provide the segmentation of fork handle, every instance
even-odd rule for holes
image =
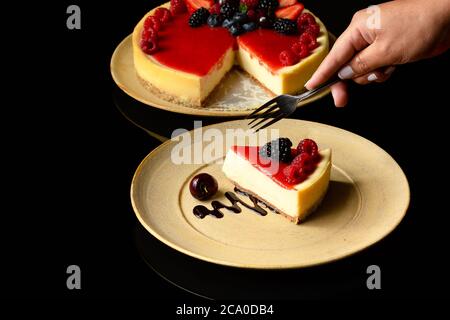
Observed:
[[[335,75],[327,81],[319,86],[302,94],[297,97],[302,100],[303,100],[310,97],[311,96],[323,91],[324,90],[331,86],[340,81],[342,81],[343,80],[339,78],[337,74]]]

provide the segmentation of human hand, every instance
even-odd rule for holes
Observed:
[[[337,72],[341,79],[351,79],[359,84],[363,84],[386,81],[395,69],[395,66],[431,57],[444,52],[450,47],[450,0],[396,0],[379,5],[379,26],[373,23],[373,10],[363,10],[356,12],[349,26],[336,41],[330,52],[304,87],[311,90],[327,80]],[[348,100],[347,84],[342,81],[331,87],[335,105],[339,107],[346,105]]]

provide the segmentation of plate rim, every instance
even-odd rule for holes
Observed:
[[[144,166],[159,150],[165,147],[173,141],[170,139],[164,142],[152,150],[145,156],[136,169],[132,179],[130,190],[130,197],[133,210],[136,217],[143,227],[154,237],[171,248],[189,256],[197,259],[219,265],[244,269],[263,270],[281,270],[307,268],[327,264],[346,258],[363,251],[371,247],[384,239],[388,236],[400,225],[409,209],[411,201],[411,192],[409,182],[403,170],[394,158],[385,150],[373,142],[362,136],[345,129],[318,122],[296,119],[290,119],[288,120],[300,121],[315,125],[325,126],[331,128],[340,130],[355,135],[378,148],[390,158],[398,168],[405,183],[406,187],[406,206],[398,216],[398,219],[387,229],[369,242],[359,246],[354,251],[336,255],[330,259],[322,261],[309,263],[293,263],[285,265],[276,265],[272,264],[268,265],[259,264],[237,263],[210,257],[190,251],[169,240],[166,239],[145,222],[142,215],[137,208],[134,191],[138,177]],[[243,120],[233,120],[222,123],[238,122]],[[204,128],[212,127],[218,124],[214,124],[203,127]],[[195,130],[190,130],[189,133],[190,134]]]
[[[110,72],[114,82],[125,93],[132,98],[148,106],[166,111],[182,114],[201,116],[218,117],[238,117],[247,116],[257,108],[246,110],[232,110],[226,111],[212,110],[200,108],[193,108],[180,105],[174,106],[160,104],[149,101],[128,88],[125,83],[121,83],[120,78],[115,70],[114,65],[118,58],[119,54],[128,41],[131,41],[132,34],[129,34],[116,46],[110,60]],[[320,94],[314,95],[299,104],[297,108],[301,107],[326,97],[331,91],[330,87]],[[328,31],[328,36],[331,42],[336,41],[336,36]]]

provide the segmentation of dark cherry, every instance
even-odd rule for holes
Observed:
[[[210,175],[206,173],[200,173],[192,178],[191,182],[189,187],[191,195],[195,198],[201,200],[205,200],[213,196],[217,192],[218,188],[218,184],[216,179]]]

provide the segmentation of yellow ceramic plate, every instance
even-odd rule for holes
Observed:
[[[357,135],[341,129],[313,122],[285,119],[272,127],[280,130],[280,136],[289,137],[294,142],[306,137],[316,140],[320,147],[331,147],[333,151],[333,165],[329,190],[321,206],[304,223],[297,225],[270,211],[267,216],[262,217],[243,207],[242,214],[235,214],[224,210],[224,218],[218,219],[211,216],[199,219],[193,215],[192,208],[200,203],[210,207],[211,200],[225,201],[224,192],[233,190],[233,186],[222,173],[220,161],[213,161],[209,163],[175,165],[171,160],[171,152],[178,142],[171,141],[165,142],[146,157],[136,171],[131,187],[131,198],[133,207],[138,219],[147,230],[162,242],[183,253],[210,262],[237,267],[271,269],[307,267],[333,261],[355,253],[379,241],[393,230],[403,218],[409,205],[409,187],[406,177],[396,162],[383,150],[371,142]],[[219,181],[219,192],[214,199],[201,202],[190,196],[189,181],[196,173],[209,172]],[[238,120],[202,128],[204,133],[207,128],[214,128],[223,133],[227,129],[245,128],[247,122]],[[196,142],[204,147],[210,143]],[[190,131],[187,135],[193,138],[194,133]]]
[[[165,101],[144,88],[137,77],[133,62],[132,45],[131,35],[127,37],[118,45],[113,54],[110,67],[112,76],[117,85],[127,94],[137,100],[145,104],[168,111],[186,114],[206,116],[215,116],[228,117],[245,116],[251,113],[255,109],[273,97],[266,92],[261,86],[244,72],[236,68],[231,71],[222,82],[214,91],[208,99],[207,103],[204,107],[198,108],[187,107],[171,102]],[[327,95],[330,91],[329,89],[300,103],[299,107],[317,100]],[[330,34],[330,43],[333,43],[335,37]]]

